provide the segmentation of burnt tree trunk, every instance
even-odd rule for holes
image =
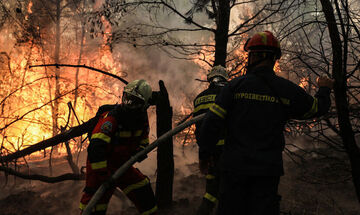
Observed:
[[[216,20],[217,28],[215,32],[215,59],[214,66],[219,65],[221,65],[225,67],[227,54],[228,33],[229,29],[230,11],[230,0],[222,0],[224,1],[219,1],[219,5],[217,11],[217,15]]]
[[[80,45],[79,58],[77,62],[77,65],[80,65],[83,53],[84,46],[85,32],[85,22],[81,21],[81,40]],[[80,68],[79,67],[76,69],[75,80],[75,89],[76,89],[74,93],[74,102],[73,109],[76,110],[78,97],[79,97],[79,72]],[[71,120],[72,124],[71,125],[75,124],[74,123],[74,115],[73,115]]]
[[[60,62],[61,39],[61,30],[60,26],[61,18],[61,0],[56,0],[55,4],[56,4],[55,28],[55,39],[54,56],[54,60],[55,64],[59,64]],[[62,99],[55,99],[53,103],[52,110],[53,130],[52,132],[54,137],[58,134],[59,124],[58,126],[59,110],[60,100]],[[59,98],[60,96],[60,68],[56,66],[55,71],[55,93],[54,98]],[[55,147],[54,148],[55,152],[58,152],[58,146],[57,146]]]
[[[170,206],[172,202],[173,184],[174,170],[173,147],[173,141],[171,137],[167,141],[159,145],[157,151],[157,169],[156,192],[156,197],[159,208],[164,208]],[[172,108],[169,101],[168,93],[164,84],[162,80],[159,81],[160,91],[157,95],[156,102],[157,129],[157,137],[159,137],[172,129]]]
[[[349,105],[347,97],[347,82],[346,73],[344,67],[346,67],[345,62],[343,65],[342,44],[340,34],[338,30],[333,8],[329,0],[321,0],[322,8],[328,25],[330,38],[331,39],[333,55],[333,63],[332,74],[335,81],[334,91],[336,107],[338,115],[339,128],[339,132],[345,149],[349,157],[353,182],[357,196],[359,203],[360,201],[360,151],[356,144],[356,142],[349,116]]]

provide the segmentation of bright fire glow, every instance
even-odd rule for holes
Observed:
[[[305,89],[309,84],[309,78],[308,77],[304,77],[300,79],[300,81],[299,86]]]
[[[276,61],[276,62],[273,69],[274,69],[275,73],[281,73],[281,69],[280,66],[279,61]]]
[[[28,13],[32,13],[32,9],[31,9],[33,5],[32,1],[30,1],[28,5],[27,11]]]
[[[0,71],[2,78],[0,88],[0,124],[1,154],[7,154],[20,150],[53,136],[53,114],[52,107],[54,104],[55,80],[55,67],[43,67],[29,68],[30,65],[35,65],[53,63],[52,55],[49,51],[30,41],[17,46],[10,52],[3,52],[0,49]],[[76,103],[75,112],[81,123],[86,121],[95,115],[98,107],[104,104],[111,104],[118,103],[123,83],[96,72],[83,69],[79,69],[78,96]],[[103,19],[105,29],[105,33],[103,39],[103,44],[98,48],[93,48],[88,52],[84,52],[80,64],[84,64],[116,74],[121,70],[121,63],[115,62],[109,47],[105,43],[109,37],[111,32],[110,25]],[[59,128],[66,125],[68,120],[69,109],[66,103],[70,102],[74,105],[76,68],[60,67],[60,84],[61,102],[59,106],[58,118]],[[79,44],[71,43],[63,43],[62,51],[62,55],[66,56],[66,64],[77,64],[79,56]],[[0,41],[7,41],[7,44],[15,43],[15,39],[8,35],[1,34]],[[67,152],[63,143],[62,147],[58,149],[59,154]],[[69,123],[69,126],[77,126],[78,124],[74,118],[69,118],[74,120]],[[28,6],[28,12],[31,13],[32,2]],[[76,145],[75,142],[70,142],[72,148]],[[43,152],[38,152],[33,155],[43,155]],[[54,41],[47,41],[47,45]],[[5,29],[2,33],[9,32]],[[89,48],[85,45],[84,49]]]

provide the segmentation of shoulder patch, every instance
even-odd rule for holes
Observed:
[[[110,121],[107,121],[103,123],[101,127],[101,131],[104,133],[111,133],[113,125],[112,124]]]

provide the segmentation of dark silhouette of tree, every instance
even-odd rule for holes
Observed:
[[[282,65],[281,69],[290,79],[302,81],[305,85],[305,89],[310,93],[314,92],[315,81],[318,76],[326,76],[331,77],[335,80],[334,95],[333,99],[335,104],[328,115],[316,121],[298,122],[294,121],[289,124],[289,130],[292,134],[299,132],[308,136],[314,147],[306,150],[301,153],[310,155],[314,153],[321,159],[325,159],[343,168],[337,172],[344,172],[348,171],[351,176],[347,175],[342,176],[338,181],[340,183],[345,180],[352,179],[359,200],[360,198],[359,192],[360,182],[360,156],[359,147],[356,143],[356,137],[359,133],[360,124],[358,119],[360,107],[359,86],[359,68],[360,64],[359,51],[359,15],[355,12],[358,5],[357,1],[339,0],[333,1],[322,0],[318,1],[299,1],[294,6],[292,1],[285,3],[291,15],[287,22],[274,23],[273,27],[278,29],[278,34],[282,35],[282,44],[285,55],[282,60]],[[348,160],[343,156],[347,154]]]
[[[177,59],[196,60],[204,62],[209,67],[216,65],[223,65],[228,67],[232,70],[240,70],[239,65],[244,63],[244,56],[239,55],[238,50],[241,49],[249,32],[258,30],[263,28],[269,18],[280,11],[287,9],[283,7],[283,1],[262,1],[252,0],[243,2],[231,0],[220,1],[216,0],[206,1],[195,1],[195,2],[163,0],[147,1],[138,0],[130,2],[109,0],[103,5],[103,10],[93,17],[95,20],[102,16],[106,16],[109,21],[114,24],[113,33],[109,43],[113,45],[122,42],[126,42],[131,44],[135,47],[157,46],[171,56]],[[239,23],[230,20],[231,11],[243,10],[240,8],[249,8],[246,14],[239,14],[236,18]],[[118,20],[115,14],[121,14],[122,20]],[[132,20],[128,23],[126,20]],[[146,19],[142,18],[146,15]]]
[[[332,70],[332,75],[335,80],[334,95],[335,93],[335,100],[339,130],[339,134],[345,149],[349,157],[351,166],[351,172],[359,203],[360,203],[360,150],[356,143],[354,132],[350,116],[348,92],[348,82],[349,72],[347,67],[349,51],[348,51],[351,39],[351,31],[352,19],[349,13],[349,1],[334,1],[335,6],[340,24],[340,31],[338,28],[335,16],[335,12],[331,3],[329,0],[321,0],[322,8],[327,22],[329,34],[331,41],[333,55],[332,56],[333,61]],[[357,63],[355,70],[359,69],[360,62],[358,58]],[[345,15],[340,11],[340,7],[344,10]],[[356,25],[354,25],[355,29],[359,32]],[[355,35],[359,38],[360,34]]]

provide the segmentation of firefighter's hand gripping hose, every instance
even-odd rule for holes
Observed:
[[[194,123],[203,119],[205,115],[205,113],[204,113],[189,120],[179,125],[161,136],[155,141],[144,149],[133,156],[125,163],[119,168],[117,170],[107,181],[100,186],[86,207],[83,212],[82,215],[90,215],[93,208],[104,194],[106,190],[113,186],[115,181],[129,168],[134,164],[142,157],[150,152],[160,144],[169,138],[180,132]]]

